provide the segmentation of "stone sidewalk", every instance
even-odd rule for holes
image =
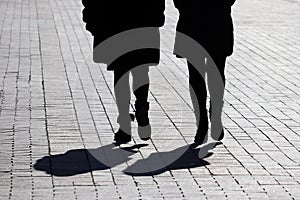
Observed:
[[[174,40],[174,31],[178,14],[171,1],[167,0],[166,25],[162,29],[162,60],[160,66],[151,68],[150,116],[153,129],[153,136],[150,142],[143,142],[139,139],[136,131],[137,125],[133,123],[133,142],[124,148],[118,148],[112,144],[113,132],[117,130],[116,117],[116,107],[114,101],[111,72],[106,72],[105,67],[92,62],[91,51],[92,37],[86,30],[81,20],[81,1],[65,0],[1,0],[0,5],[0,167],[0,199],[230,199],[300,199],[300,57],[300,2],[295,0],[249,1],[238,0],[233,9],[236,45],[234,54],[228,59],[224,117],[226,132],[224,143],[216,146],[211,140],[198,150],[190,150],[188,144],[192,143],[195,131],[194,119],[188,89],[186,61],[174,58],[171,52]],[[202,152],[211,152],[204,158],[200,156]]]

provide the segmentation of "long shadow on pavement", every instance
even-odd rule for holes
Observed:
[[[187,169],[199,167],[211,164],[203,159],[210,157],[213,153],[209,152],[212,148],[222,143],[216,142],[212,142],[214,143],[209,143],[201,147],[202,148],[193,147],[193,144],[180,147],[172,151],[166,152],[157,152],[150,154],[150,156],[144,159],[139,160],[122,171],[126,174],[134,176],[149,176],[161,174],[167,171],[174,170],[183,169]]]
[[[106,170],[126,162],[132,159],[131,156],[139,152],[138,149],[148,145],[144,144],[134,145],[130,147],[120,148],[114,144],[110,144],[94,149],[73,149],[61,154],[46,156],[36,161],[33,167],[37,170],[46,172],[47,174],[51,174],[55,176],[71,176],[99,170]],[[169,170],[192,168],[204,166],[210,164],[202,158],[213,155],[207,152],[215,145],[210,144],[200,148],[193,148],[189,144],[168,152],[157,152],[153,153],[147,158],[139,160],[123,171],[125,174],[139,176],[143,176],[159,174]],[[200,149],[201,151],[204,156],[200,156]]]
[[[71,176],[81,174],[98,170],[105,170],[111,168],[128,161],[132,158],[129,157],[138,152],[137,148],[138,149],[142,147],[148,145],[135,145],[130,147],[124,148],[120,148],[114,144],[110,144],[94,149],[76,149],[70,150],[62,154],[53,155],[44,157],[36,161],[33,167],[37,170],[41,171],[45,171],[47,174],[51,174],[55,176]]]

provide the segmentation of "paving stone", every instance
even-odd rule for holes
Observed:
[[[178,59],[171,53],[174,44],[176,23],[179,16],[171,0],[166,0],[166,24],[161,30],[162,51],[160,66],[150,68],[151,84],[149,98],[151,107],[150,116],[153,131],[152,140],[145,142],[138,138],[136,121],[132,123],[133,141],[128,146],[142,144],[143,147],[126,150],[111,144],[113,139],[113,133],[118,129],[113,84],[113,74],[105,69],[105,65],[92,63],[92,36],[86,31],[82,18],[82,5],[80,1],[68,0],[29,0],[25,2],[3,1],[0,6],[0,176],[0,199],[178,199],[300,199],[300,153],[299,75],[300,71],[299,14],[300,1],[274,0],[269,2],[251,1],[236,1],[232,11],[235,28],[235,45],[233,55],[227,59],[226,75],[227,79],[223,120],[225,127],[225,137],[221,144],[216,146],[211,140],[196,151],[186,151],[196,132],[195,122],[188,87],[188,71],[185,59]],[[142,163],[145,173],[137,175],[124,173],[124,170],[140,163],[144,158],[147,162]],[[122,153],[123,160],[110,166],[108,160],[114,161],[117,159],[110,154],[115,151]],[[94,151],[107,153],[99,160],[92,155]],[[199,157],[201,150],[205,150],[206,158]],[[131,108],[135,99],[133,96]]]

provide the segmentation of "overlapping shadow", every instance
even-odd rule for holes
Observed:
[[[81,174],[98,170],[105,170],[111,168],[128,161],[132,158],[129,157],[138,152],[137,148],[138,149],[144,146],[148,145],[146,144],[135,145],[130,147],[124,148],[120,148],[114,144],[110,144],[94,149],[76,149],[68,151],[63,154],[54,155],[50,156],[46,156],[36,161],[33,167],[37,170],[41,171],[45,171],[47,174],[51,174],[55,176],[71,176]]]
[[[194,144],[190,145],[186,145],[178,148],[172,151],[166,152],[156,152],[151,154],[148,158],[139,160],[133,164],[123,171],[126,174],[134,176],[149,176],[161,174],[165,172],[170,170],[187,169],[205,166],[211,164],[203,159],[209,157],[214,153],[209,152],[212,148],[222,143],[218,143],[212,142],[214,143],[209,143],[204,146],[197,148],[197,146],[193,146]]]
[[[76,149],[68,151],[63,154],[54,155],[50,156],[46,156],[36,161],[33,167],[37,170],[46,172],[48,174],[64,177],[100,170],[106,170],[126,162],[132,159],[131,156],[138,152],[138,149],[148,145],[144,144],[134,145],[130,147],[120,148],[114,144],[110,144],[94,149]],[[123,171],[126,174],[136,176],[146,176],[160,174],[170,170],[192,168],[204,166],[209,164],[207,161],[203,160],[203,154],[206,157],[213,155],[207,152],[215,146],[211,144],[200,148],[194,148],[189,144],[168,152],[157,152],[153,153],[147,158],[139,160]]]

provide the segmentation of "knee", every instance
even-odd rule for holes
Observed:
[[[148,71],[149,73],[149,66],[141,66],[137,67],[131,70],[132,76],[137,79],[145,79],[146,77],[146,80],[149,76]]]
[[[114,73],[114,85],[115,87],[118,83],[120,85],[125,84],[125,85],[129,84],[129,72],[127,72],[123,70],[115,70]]]

